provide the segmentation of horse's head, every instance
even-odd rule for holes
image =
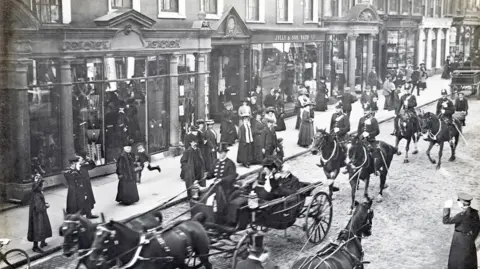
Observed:
[[[131,245],[120,245],[120,241],[122,244],[131,243],[137,244],[139,239],[138,233],[135,232],[129,228],[124,224],[111,220],[109,222],[97,226],[94,240],[92,244],[91,251],[92,251],[88,259],[88,263],[100,267],[107,265],[106,263],[113,258],[123,258],[119,256],[127,249],[131,247]],[[133,254],[128,252],[124,254]]]
[[[426,133],[430,130],[432,129],[432,125],[435,120],[437,120],[437,119],[436,115],[430,112],[423,112],[422,110],[422,112],[418,114],[419,121],[420,127],[420,131],[425,134]]]
[[[79,214],[80,213],[74,214],[66,215],[64,210],[64,220],[59,229],[59,235],[64,237],[63,250],[63,256],[69,257],[78,251],[80,247],[84,247],[88,248],[91,246],[80,246],[80,240],[82,236],[89,237],[87,233],[89,230],[93,230],[94,225],[87,219]]]
[[[372,208],[373,200],[367,197],[365,202],[359,203],[355,200],[355,209],[350,220],[345,228],[339,235],[338,239],[344,241],[345,241],[355,236],[357,237],[370,236],[372,232],[372,228],[374,213]]]
[[[366,152],[366,150],[365,146],[362,142],[361,138],[358,136],[353,136],[348,144],[347,143],[346,162],[347,166],[348,166],[352,165],[357,166],[366,161],[368,156]]]
[[[333,142],[333,136],[328,132],[324,129],[319,129],[317,128],[314,136],[312,149],[311,150],[312,154],[316,155],[318,152],[320,150],[326,145],[331,142]]]

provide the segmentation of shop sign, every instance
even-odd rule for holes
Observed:
[[[404,20],[400,21],[400,26],[403,27],[417,27],[418,24],[414,21],[407,21]]]
[[[255,41],[272,42],[276,42],[280,43],[285,42],[300,42],[319,41],[324,40],[325,35],[323,34],[317,34],[307,33],[303,34],[281,33],[274,33],[270,34],[260,33],[262,34],[255,35],[251,38]]]

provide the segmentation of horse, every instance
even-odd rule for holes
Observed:
[[[436,169],[440,169],[441,165],[441,161],[443,153],[444,142],[448,141],[450,145],[451,153],[449,160],[451,162],[456,159],[455,154],[456,148],[458,144],[462,129],[461,122],[457,119],[453,119],[453,124],[455,125],[453,129],[443,120],[438,116],[433,113],[429,112],[423,113],[423,111],[420,115],[420,127],[422,135],[427,137],[423,138],[430,143],[426,153],[429,159],[432,164],[437,164]],[[430,152],[435,144],[439,144],[438,162],[430,156]]]
[[[93,223],[79,213],[67,215],[64,209],[64,220],[62,224],[59,228],[59,235],[64,237],[63,250],[63,255],[66,257],[70,257],[76,253],[84,254],[84,256],[80,258],[76,268],[78,268],[82,264],[90,268],[86,262],[86,257],[88,255],[94,240],[96,228],[100,223]],[[134,230],[140,231],[151,229],[160,226],[162,221],[162,214],[159,212],[153,212],[130,220],[126,225]],[[103,214],[101,214],[102,219],[102,223],[105,223],[105,219]]]
[[[351,214],[354,207],[355,196],[357,188],[358,188],[359,180],[363,180],[365,183],[364,197],[368,197],[368,191],[370,175],[374,173],[380,177],[380,189],[377,198],[377,202],[381,202],[383,199],[383,190],[388,187],[386,181],[390,165],[394,155],[399,151],[394,147],[382,141],[378,141],[377,149],[371,155],[370,150],[360,138],[357,136],[352,138],[351,142],[347,146],[347,156],[346,160],[351,188],[352,202],[350,210],[348,213]]]
[[[313,155],[317,155],[320,150],[321,156],[320,160],[323,167],[323,170],[328,180],[335,180],[339,173],[341,168],[345,166],[345,161],[346,155],[344,149],[334,135],[325,131],[325,129],[317,129],[314,138],[314,142],[311,151]],[[330,193],[331,197],[333,193],[333,181],[329,187]]]
[[[402,139],[406,139],[405,154],[404,163],[409,163],[408,155],[412,139],[414,143],[414,151],[411,153],[415,155],[418,153],[418,146],[417,148],[418,139],[416,122],[414,117],[410,112],[405,112],[398,116],[398,132],[395,133],[395,147],[398,148],[399,143]],[[397,151],[397,155],[401,155],[401,151]]]
[[[331,243],[319,251],[313,256],[304,257],[294,262],[291,269],[306,269],[310,268],[321,269],[363,269],[365,264],[370,263],[363,260],[363,249],[361,243],[362,236],[371,236],[372,224],[374,215],[372,207],[372,200],[367,197],[367,201],[360,204],[355,201],[355,210],[347,225],[339,234],[337,238],[337,243]]]
[[[185,262],[186,259],[198,257],[202,264],[207,269],[212,269],[212,265],[209,261],[210,240],[202,224],[206,218],[203,213],[199,213],[190,220],[182,221],[171,227],[160,231],[140,233],[131,229],[127,225],[112,220],[109,222],[98,226],[92,246],[92,251],[88,258],[88,264],[95,265],[99,268],[110,268],[115,265],[127,268],[149,269],[160,268],[190,268]]]

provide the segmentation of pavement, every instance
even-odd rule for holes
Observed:
[[[165,201],[185,190],[185,183],[179,178],[180,172],[180,156],[165,158],[154,163],[161,166],[162,172],[144,170],[142,177],[142,183],[138,185],[140,201],[134,205],[126,206],[119,205],[115,202],[118,180],[115,174],[94,179],[92,183],[96,201],[94,213],[98,215],[103,212],[107,219],[124,219],[133,215],[149,211]],[[31,252],[32,243],[27,241],[28,219],[28,206],[6,210],[0,213],[0,238],[8,238],[12,241],[3,251],[14,248],[21,248],[35,257],[36,253]],[[47,240],[48,246],[45,250],[53,250],[62,244],[62,239],[58,234],[58,228],[63,220],[62,210],[65,206],[67,191],[66,187],[61,187],[45,191],[46,202],[50,204],[48,212],[53,232],[53,237]],[[294,129],[296,117],[285,119],[287,131],[278,132],[277,136],[284,139],[283,144],[286,158],[302,154],[307,149],[297,146],[298,130]],[[449,80],[443,80],[438,76],[434,76],[428,79],[429,88],[421,93],[417,100],[419,106],[430,103],[439,97],[441,88],[448,88]],[[314,122],[317,128],[328,128],[331,115],[335,109],[331,105],[327,112],[316,112]],[[356,128],[359,120],[363,113],[360,103],[356,102],[353,106],[353,110],[351,114],[351,122],[352,130]],[[393,111],[386,111],[382,109],[376,113],[376,118],[380,121],[391,119],[394,115]],[[237,173],[241,175],[255,171],[260,166],[252,166],[248,168],[237,166]],[[235,161],[238,148],[238,143],[230,147],[228,157]],[[383,108],[384,96],[380,93],[378,104],[379,108]]]

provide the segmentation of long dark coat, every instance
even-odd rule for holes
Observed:
[[[276,120],[276,125],[275,130],[278,131],[282,131],[286,130],[286,127],[284,119],[284,102],[281,97],[279,97],[275,99],[275,113],[277,121]]]
[[[205,168],[205,164],[200,151],[197,147],[197,149],[189,148],[183,154],[180,160],[183,177],[187,189],[191,187],[195,181],[199,181],[201,186],[205,186],[204,175],[206,171]],[[191,197],[191,192],[188,190],[188,196]]]
[[[221,160],[217,159],[214,163],[212,172],[208,173],[208,178],[216,178],[220,180],[220,182],[217,186],[215,192],[216,192],[217,212],[217,222],[221,224],[226,222],[235,223],[236,219],[236,212],[231,212],[227,210],[231,196],[235,189],[234,186],[235,181],[238,175],[236,171],[236,165],[231,159],[227,158],[225,160]]]
[[[315,98],[315,111],[326,111],[327,109],[327,107],[328,99],[326,98],[327,88],[326,84],[322,82],[319,82],[318,87]]]
[[[276,150],[277,146],[277,137],[275,131],[267,127],[264,129],[263,140],[264,138],[263,147],[264,145],[263,149],[265,149],[265,153],[264,155],[265,157],[269,156],[273,156]]]
[[[264,157],[262,150],[264,147],[265,139],[264,135],[264,131],[267,127],[263,122],[255,120],[253,124],[253,128],[252,129],[254,142],[253,157],[252,164],[259,164],[263,161]]]
[[[33,242],[43,241],[48,238],[52,237],[52,231],[51,226],[47,212],[46,202],[43,194],[41,190],[39,189],[37,184],[35,184],[33,189],[29,207],[29,213],[28,232],[27,237],[28,241]]]
[[[304,109],[302,113],[302,122],[301,122],[299,134],[297,144],[300,146],[305,147],[310,146],[313,140],[314,130],[313,126],[313,122],[311,118],[311,114],[309,110],[310,109]]]
[[[118,144],[121,145],[129,139],[128,124],[128,118],[125,112],[120,112],[117,114],[116,131],[117,135],[118,139],[119,139]]]
[[[223,114],[223,118],[222,122],[220,126],[220,133],[221,135],[220,142],[224,142],[228,144],[228,145],[232,145],[234,144],[236,139],[237,139],[237,131],[232,119],[234,115],[232,111],[228,110],[224,110]]]
[[[79,212],[81,213],[85,213],[91,210],[88,206],[85,199],[86,193],[84,186],[84,180],[81,172],[75,169],[70,169],[63,173],[68,185],[67,199],[66,210],[67,214],[74,214]]]
[[[210,152],[211,160],[214,161],[217,159],[217,152],[218,142],[217,138],[218,136],[214,129],[207,129],[204,134],[206,139],[207,139],[212,148]]]
[[[254,157],[254,153],[253,151],[254,145],[253,134],[253,130],[251,126],[250,127],[251,143],[247,143],[247,128],[244,124],[240,126],[239,131],[239,143],[237,155],[237,163],[247,164],[251,163]]]
[[[214,149],[213,145],[211,144],[210,143],[205,134],[205,133],[199,131],[199,135],[200,139],[199,148],[200,149],[205,166],[205,171],[208,172],[212,169],[213,163],[216,159],[212,159],[212,154],[211,156],[212,149]]]
[[[443,224],[455,224],[455,229],[452,240],[448,264],[448,269],[477,269],[477,257],[475,241],[480,231],[480,221],[478,211],[470,207],[465,211],[460,213],[450,218],[450,208],[444,208],[443,219]]]
[[[133,154],[124,152],[118,157],[117,164],[116,172],[118,176],[119,180],[116,201],[124,204],[129,205],[139,201],[139,196],[137,186],[137,179],[135,169],[135,158]]]
[[[87,199],[86,200],[86,208],[89,209],[93,209],[96,202],[95,200],[90,178],[89,173],[88,171],[94,169],[96,166],[95,162],[91,160],[88,160],[90,161],[86,161],[81,167],[80,170],[82,177]]]

